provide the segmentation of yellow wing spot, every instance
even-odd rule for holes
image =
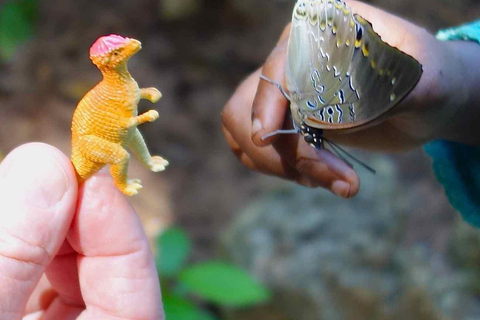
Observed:
[[[317,24],[318,20],[318,16],[316,13],[310,16],[309,17],[310,24],[312,25],[312,26]]]
[[[330,26],[334,25],[333,24],[333,17],[327,17],[327,24]]]
[[[359,48],[361,45],[361,40],[357,40],[356,38],[355,43],[355,48]]]
[[[362,52],[365,57],[368,57],[369,55],[369,48],[368,43],[364,43],[362,47]]]
[[[307,16],[307,11],[305,7],[303,6],[297,6],[297,7],[295,11],[295,18],[302,20],[304,20]]]
[[[362,17],[358,15],[356,15],[356,18],[360,24],[364,25],[366,24],[366,20]]]
[[[390,101],[394,101],[396,98],[396,96],[393,92],[390,96]]]
[[[338,10],[343,9],[342,6],[342,4],[337,2],[335,4],[336,9],[340,9]]]
[[[341,45],[341,41],[339,37],[337,37],[337,40],[336,43],[338,49]]]
[[[379,73],[380,76],[383,76],[384,74],[384,70],[383,69],[379,69],[378,73]]]
[[[373,58],[370,62],[372,69],[375,69],[376,67],[376,62]]]
[[[355,27],[355,23],[353,19],[350,19],[350,23],[349,23],[351,28],[354,28]]]
[[[326,21],[324,20],[323,19],[320,23],[320,27],[322,31],[325,31],[326,27]]]
[[[351,44],[351,43],[350,39],[346,39],[345,44],[348,48]]]
[[[337,25],[334,23],[333,22],[332,29],[333,34],[336,34],[337,32]]]

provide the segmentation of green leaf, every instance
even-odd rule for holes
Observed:
[[[188,258],[191,248],[191,242],[186,232],[179,228],[169,228],[157,238],[157,250],[156,261],[157,269],[161,277],[170,277],[176,275],[183,267],[187,258]]]
[[[258,304],[266,301],[270,298],[270,294],[268,290],[256,281],[245,271],[233,265],[215,261],[198,264],[188,268],[181,273],[179,277],[180,284],[193,293],[207,300],[224,306],[237,307]]]
[[[177,296],[169,295],[165,295],[163,298],[163,303],[166,319],[171,320],[215,320],[218,319],[206,311],[199,308],[192,304],[188,301],[183,298]]]
[[[0,57],[7,59],[11,57],[15,52],[19,44],[20,44],[27,39],[33,34],[33,24],[38,12],[38,0],[11,0],[4,3],[0,7]]]

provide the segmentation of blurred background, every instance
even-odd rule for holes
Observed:
[[[290,19],[294,0],[122,0],[80,1],[2,0],[0,7],[0,157],[21,144],[33,141],[50,143],[70,155],[70,121],[76,103],[102,78],[87,56],[89,47],[101,35],[116,33],[141,40],[143,48],[129,63],[130,71],[141,87],[156,86],[164,96],[154,107],[142,100],[138,110],[158,109],[161,119],[141,127],[151,152],[166,157],[171,163],[165,172],[153,175],[133,160],[130,166],[130,176],[141,179],[145,188],[131,200],[142,220],[157,256],[169,319],[480,319],[480,252],[477,230],[467,225],[451,207],[433,174],[430,160],[420,149],[400,154],[378,154],[349,150],[379,171],[375,176],[359,168],[362,186],[356,199],[342,200],[321,189],[312,190],[246,170],[229,151],[220,129],[220,112],[240,81],[262,64]],[[480,15],[480,2],[473,0],[372,0],[367,2],[408,19],[434,33],[439,29],[478,19]]]

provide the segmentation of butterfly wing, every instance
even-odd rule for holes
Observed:
[[[378,34],[374,32],[370,23],[358,15],[354,15],[344,2],[336,0],[299,0],[294,8],[292,20],[292,27],[288,44],[286,74],[287,88],[293,98],[292,113],[297,121],[322,129],[344,129],[356,127],[372,121],[391,109],[398,103],[415,87],[422,73],[422,67],[414,58],[383,42]]]

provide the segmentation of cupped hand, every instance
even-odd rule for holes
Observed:
[[[467,71],[458,72],[468,58],[458,54],[459,48],[447,42],[441,42],[425,30],[407,21],[365,4],[354,1],[348,1],[354,12],[361,15],[372,23],[374,29],[384,41],[416,58],[423,65],[424,71],[419,82],[412,92],[395,108],[375,124],[352,132],[325,131],[325,136],[338,143],[370,150],[385,151],[393,151],[404,150],[419,146],[428,141],[437,138],[448,138],[460,140],[466,138],[458,133],[458,129],[464,119],[458,116],[459,110],[467,104],[472,95],[465,83],[466,78],[476,78]],[[230,147],[243,164],[251,169],[293,180],[301,184],[313,187],[321,186],[342,197],[353,197],[359,191],[359,180],[356,172],[340,159],[327,150],[316,150],[303,141],[301,135],[277,135],[263,141],[262,137],[269,133],[289,125],[288,117],[289,103],[277,87],[259,78],[261,74],[280,83],[285,89],[285,80],[284,75],[288,36],[291,25],[287,25],[277,44],[263,66],[248,77],[238,88],[225,107],[222,113],[223,130]],[[460,45],[467,49],[472,49],[475,44],[464,43]]]
[[[101,172],[86,181],[78,190],[74,171],[68,158],[55,148],[44,144],[32,143],[20,147],[11,152],[0,165],[0,319],[164,319],[159,281],[154,262],[146,237],[138,217],[126,199],[114,186],[108,174]]]

